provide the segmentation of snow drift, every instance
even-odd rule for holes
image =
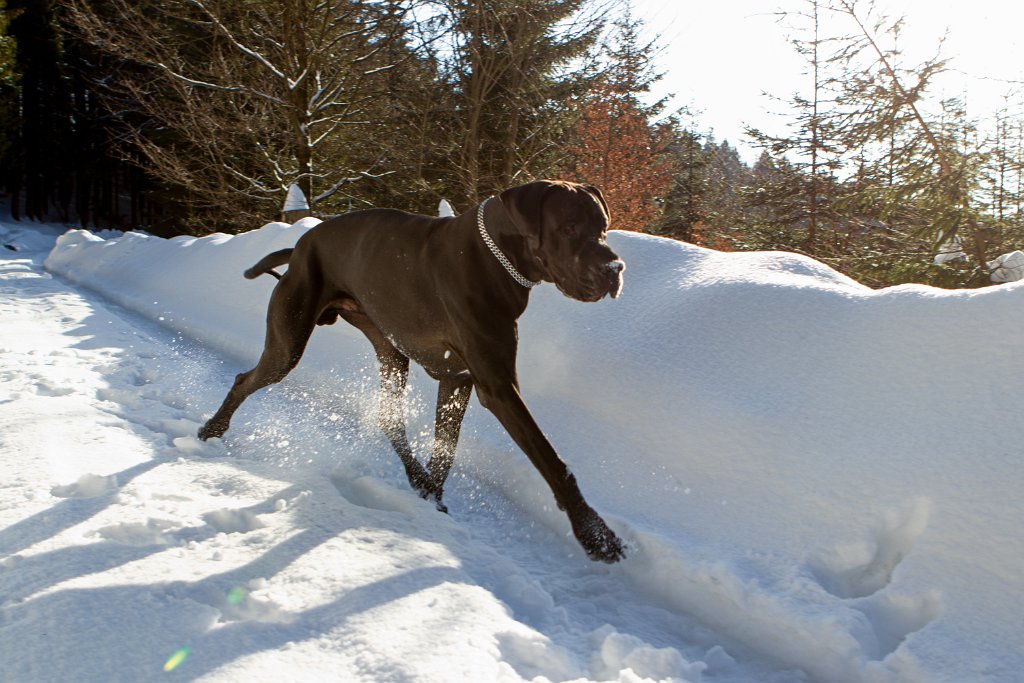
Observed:
[[[873,291],[811,259],[784,253],[721,253],[650,236],[613,232],[608,241],[629,265],[622,298],[588,305],[562,298],[553,287],[538,287],[521,322],[520,372],[524,398],[592,503],[631,544],[630,554],[614,570],[669,609],[688,614],[731,639],[823,681],[1012,681],[1024,667],[1024,549],[1019,392],[1024,382],[1024,283],[967,291],[944,291],[916,285]],[[292,225],[272,223],[246,234],[165,240],[131,232],[113,240],[74,230],[60,237],[45,268],[222,351],[248,370],[262,347],[265,308],[274,279],[244,280],[240,274],[268,252],[291,246],[315,218]],[[491,417],[473,402],[456,462],[505,491],[537,520],[558,531],[569,529],[541,480]],[[375,384],[371,348],[357,332],[341,324],[317,330],[302,362],[288,382],[370,389]],[[420,373],[411,391],[431,402],[433,385]],[[241,439],[246,409],[261,400],[259,393],[241,408],[232,430]]]

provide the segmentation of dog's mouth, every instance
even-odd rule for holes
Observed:
[[[591,303],[599,301],[605,297],[618,298],[623,288],[625,264],[620,258],[608,263],[604,264],[591,273],[576,289],[575,293],[570,292],[565,288],[558,286],[564,294],[580,301]]]

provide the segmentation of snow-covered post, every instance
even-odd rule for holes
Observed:
[[[301,219],[312,215],[306,196],[297,184],[295,182],[289,186],[287,195],[282,210],[282,215],[285,222],[293,223]]]
[[[942,244],[933,260],[934,265],[942,265],[948,263],[962,261],[967,262],[967,255],[963,250],[959,236],[954,236]]]
[[[987,266],[990,271],[990,280],[995,283],[1001,283],[1012,282],[1024,279],[1024,254],[1019,250],[1004,254],[987,263]]]

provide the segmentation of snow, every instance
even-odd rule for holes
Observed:
[[[411,681],[685,681],[693,683],[1016,681],[1024,667],[1024,509],[1020,460],[1024,431],[1016,400],[1024,375],[1024,357],[1013,333],[1024,325],[1024,283],[957,292],[912,285],[873,291],[808,258],[786,253],[720,253],[649,236],[612,232],[608,240],[629,266],[630,277],[619,300],[587,305],[565,299],[551,286],[538,287],[521,322],[520,376],[524,397],[592,503],[629,544],[628,558],[612,567],[587,561],[541,479],[492,417],[472,401],[442,514],[410,491],[397,458],[373,425],[376,367],[368,342],[342,324],[318,329],[300,366],[284,382],[246,401],[223,441],[198,442],[194,432],[219,404],[234,377],[258,358],[272,277],[246,281],[240,274],[267,253],[290,246],[316,219],[272,224],[244,234],[166,240],[130,232],[121,236],[8,224],[0,226],[0,264],[2,467],[0,482],[0,681],[278,680]],[[409,400],[410,433],[422,453],[428,449],[435,386],[415,371]]]
[[[1003,283],[1016,281],[1024,279],[1024,252],[1017,250],[1002,255],[991,261],[986,264],[991,272],[990,277],[990,281],[998,283]]]
[[[292,183],[288,188],[286,198],[282,208],[282,212],[301,211],[307,211],[310,209],[307,199],[298,184]]]
[[[933,265],[942,265],[948,263],[953,263],[959,261],[966,261],[967,255],[963,250],[962,243],[959,236],[954,235],[953,237],[945,241],[939,248],[933,260]]]

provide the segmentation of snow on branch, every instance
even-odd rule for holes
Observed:
[[[330,197],[343,187],[364,180],[376,180],[394,174],[394,170],[379,174],[372,174],[363,170],[357,176],[342,178],[327,190],[314,198],[314,204],[322,201]]]
[[[233,33],[228,29],[212,11],[208,9],[202,0],[186,0],[191,4],[199,9],[207,15],[211,21],[236,48],[245,54],[251,57],[261,64],[277,77],[291,84],[290,79],[281,71],[260,53],[247,47],[234,37]]]

